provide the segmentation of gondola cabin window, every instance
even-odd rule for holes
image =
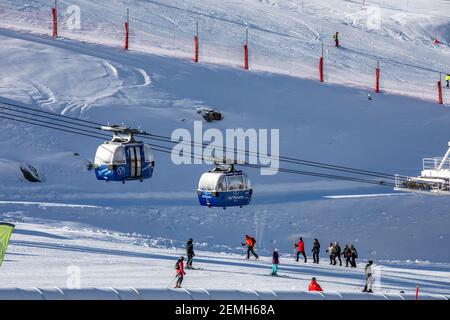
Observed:
[[[228,183],[228,189],[229,191],[242,190],[245,188],[244,184],[243,177],[242,175],[238,175],[236,176],[229,176],[227,177]]]
[[[146,145],[144,145],[144,154],[145,162],[149,163],[153,161],[154,161],[153,154],[152,154],[150,146]]]
[[[122,146],[118,146],[114,152],[113,159],[113,163],[119,165],[125,164],[126,162],[125,148]]]
[[[102,164],[107,164],[111,163],[113,152],[114,151],[110,150],[110,146],[106,145],[107,144],[103,144],[98,147],[95,157],[95,164],[99,165]]]

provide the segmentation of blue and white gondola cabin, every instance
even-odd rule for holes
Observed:
[[[227,207],[237,206],[241,207],[249,204],[252,196],[252,191],[251,182],[247,175],[241,171],[235,171],[232,165],[227,171],[220,167],[217,167],[212,170],[205,173],[200,178],[197,192],[200,205],[210,207],[221,207],[225,209]]]
[[[150,146],[141,142],[133,140],[133,132],[122,128],[112,127],[112,129],[103,129],[113,131],[114,135],[112,140],[104,143],[98,147],[95,157],[94,166],[97,179],[107,181],[119,181],[123,183],[129,180],[138,180],[142,181],[152,177],[154,166],[154,158]],[[129,135],[124,138],[122,134]]]

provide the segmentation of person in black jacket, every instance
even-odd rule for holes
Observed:
[[[318,239],[314,239],[312,252],[313,254],[313,263],[317,263],[318,265],[319,261],[320,245]]]
[[[350,267],[352,265],[351,261],[351,257],[352,253],[350,248],[348,244],[346,244],[342,254],[346,260],[346,267],[348,267],[350,263]]]
[[[351,246],[351,267],[356,268],[356,258],[358,258],[358,254],[355,247],[352,244]]]
[[[280,262],[279,259],[279,254],[278,249],[274,249],[273,255],[272,258],[272,271],[271,275],[274,276],[278,276],[277,271],[278,273],[278,266]]]
[[[339,244],[339,242],[335,242],[336,253],[335,258],[336,260],[336,257],[339,261],[339,266],[342,266],[341,253],[341,248]]]
[[[191,269],[192,267],[193,257],[195,256],[193,244],[193,240],[192,238],[188,240],[186,246],[186,250],[188,259],[186,263],[186,269]]]

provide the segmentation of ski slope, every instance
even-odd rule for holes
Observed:
[[[386,14],[386,27],[380,31],[367,30],[358,23],[345,24],[344,13],[364,13],[359,4],[348,1],[334,1],[330,4],[310,0],[299,6],[299,2],[228,2],[205,1],[175,2],[139,2],[73,1],[82,7],[82,29],[78,31],[61,30],[62,39],[50,39],[47,2],[0,1],[0,9],[0,101],[19,103],[86,120],[139,126],[150,132],[169,136],[176,127],[192,131],[194,122],[202,119],[195,111],[198,106],[209,106],[223,112],[224,120],[213,124],[203,123],[204,128],[280,128],[280,155],[390,173],[418,176],[423,157],[443,155],[449,140],[449,108],[435,104],[435,80],[425,69],[448,69],[449,46],[429,44],[434,35],[447,42],[448,1],[409,1],[407,9],[399,2],[372,2]],[[0,277],[1,286],[65,286],[67,265],[79,263],[83,269],[82,286],[132,286],[165,287],[172,277],[174,258],[181,254],[186,238],[194,238],[203,270],[186,279],[186,286],[196,288],[212,286],[209,279],[217,277],[216,287],[304,289],[311,275],[317,275],[329,290],[355,290],[362,280],[362,265],[369,258],[386,267],[386,291],[413,290],[418,284],[430,293],[448,294],[450,218],[448,198],[394,193],[391,188],[284,174],[260,176],[258,170],[248,170],[256,188],[251,206],[240,209],[206,209],[198,206],[195,191],[200,174],[210,167],[205,165],[174,165],[166,154],[156,153],[155,177],[142,183],[113,184],[96,181],[93,172],[85,170],[100,141],[0,119],[0,220],[17,224]],[[320,238],[323,249],[331,241],[355,244],[361,257],[358,271],[329,269],[323,252],[323,265],[299,269],[290,262],[293,240],[302,235],[309,249],[314,238]],[[241,42],[216,55],[212,44],[200,65],[190,61],[191,29],[199,15],[201,28],[210,28],[211,32],[200,31],[213,42],[227,44],[239,33],[223,28],[224,23],[242,31],[246,21],[251,27],[251,72],[244,71],[239,65]],[[378,96],[371,92],[373,56],[383,56],[390,68],[383,81],[397,83]],[[335,61],[334,73],[327,72],[326,85],[313,80],[318,47],[317,39],[326,41],[327,59]],[[254,234],[264,261],[256,263],[241,261],[243,234]],[[130,7],[132,14],[132,51],[126,52],[120,48],[122,37],[120,8]],[[272,279],[264,275],[269,272],[269,256],[275,247],[280,248],[289,278]],[[18,169],[21,163],[28,163],[37,168],[44,181],[38,184],[25,182]],[[337,52],[330,43],[331,33],[340,28],[344,48]],[[161,26],[174,24],[175,40],[166,48],[163,42],[173,38]],[[372,47],[360,51],[361,38]],[[257,34],[264,35],[265,43],[254,41]],[[360,81],[366,70],[369,77],[367,82]],[[101,18],[111,23],[92,22]],[[285,58],[288,53],[299,60]],[[403,40],[398,33],[409,34]],[[366,99],[370,91],[374,100]],[[190,5],[196,10],[182,9]]]
[[[184,254],[183,250],[178,249],[168,243],[164,244],[156,239],[148,239],[136,234],[109,233],[105,231],[92,229],[79,229],[71,227],[41,226],[37,227],[33,224],[23,223],[16,230],[11,240],[8,255],[0,274],[0,287],[5,288],[19,286],[23,288],[40,287],[46,288],[56,286],[64,288],[76,285],[85,288],[96,287],[105,288],[109,287],[166,288],[173,286],[174,272],[173,266],[178,256]],[[317,278],[325,292],[358,293],[363,286],[364,278],[363,265],[359,264],[356,269],[332,266],[324,258],[320,265],[296,263],[291,255],[283,255],[280,259],[281,263],[279,277],[270,276],[271,262],[267,256],[258,261],[244,259],[243,253],[219,253],[197,250],[194,265],[198,270],[188,270],[182,286],[189,290],[196,289],[270,290],[291,292],[306,291],[312,276]],[[377,271],[381,273],[376,281],[380,281],[379,287],[375,286],[375,292],[383,294],[397,294],[403,291],[407,294],[415,294],[416,285],[420,287],[420,295],[450,295],[450,264],[412,263],[382,263]],[[73,277],[79,274],[79,279]]]
[[[250,68],[257,70],[263,70],[314,79],[318,79],[317,68],[322,43],[324,43],[325,82],[368,88],[374,87],[376,61],[380,60],[381,72],[381,88],[387,92],[413,96],[435,101],[437,97],[436,83],[439,78],[439,72],[450,72],[449,56],[450,5],[447,1],[408,0],[402,1],[370,0],[362,7],[362,1],[336,0],[331,1],[309,0],[295,1],[291,0],[205,1],[192,0],[140,1],[119,0],[109,1],[59,1],[59,36],[119,47],[123,46],[123,26],[126,16],[126,8],[130,9],[130,47],[134,50],[187,58],[193,58],[193,35],[199,22],[200,60],[230,65],[242,65],[245,29],[249,27]],[[0,26],[46,34],[50,34],[52,1],[45,0],[23,1],[2,0],[0,4],[2,20]],[[332,36],[337,30],[340,34],[342,48],[335,49]],[[80,13],[79,25],[74,15],[73,6],[78,6]],[[435,38],[441,41],[439,45],[434,43]]]

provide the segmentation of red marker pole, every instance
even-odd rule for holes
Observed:
[[[319,70],[320,82],[324,82],[323,69],[323,42],[322,44],[322,52],[319,62]]]
[[[57,37],[58,36],[57,23],[57,0],[55,0],[55,4],[53,8],[52,9],[52,35],[53,37]]]
[[[443,100],[442,91],[441,81],[440,80],[437,82],[438,92],[438,104],[443,104]]]
[[[125,38],[124,49],[127,50],[129,49],[129,9],[127,9],[127,18],[125,24]]]
[[[376,73],[376,77],[375,92],[378,93],[379,91],[379,82],[380,74],[379,61],[377,61]]]
[[[416,302],[418,300],[419,292],[419,288],[417,285],[416,290]]]
[[[194,37],[194,62],[196,62],[197,63],[199,59],[199,47],[198,30],[198,22],[197,20],[196,27],[196,33]]]
[[[249,69],[248,52],[248,29],[246,29],[246,38],[244,46],[244,69],[248,70]]]

